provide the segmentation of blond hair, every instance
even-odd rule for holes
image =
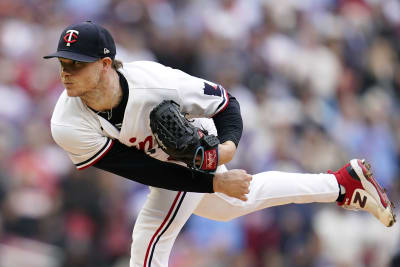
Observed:
[[[123,65],[122,61],[118,60],[119,59],[114,59],[112,62],[112,67],[114,70],[118,70],[118,69],[123,67]]]

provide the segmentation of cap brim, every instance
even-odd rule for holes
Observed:
[[[56,57],[60,58],[64,58],[78,61],[85,62],[94,62],[98,60],[99,60],[99,58],[75,53],[68,51],[58,51],[54,53],[43,57],[43,58],[47,59]]]

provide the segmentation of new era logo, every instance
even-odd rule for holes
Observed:
[[[109,52],[111,51],[106,48],[104,48],[104,54],[106,54],[111,53]]]

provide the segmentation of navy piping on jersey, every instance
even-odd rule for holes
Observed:
[[[229,99],[227,91],[223,88],[224,87],[219,86],[223,92],[223,94],[222,92],[223,100],[217,108],[217,112],[212,116],[214,116],[225,110],[229,103]]]
[[[183,201],[186,194],[186,192],[183,192],[179,191],[172,204],[164,220],[160,226],[152,237],[147,248],[144,261],[144,267],[151,267],[152,260],[155,248],[158,242],[162,235],[166,232],[176,216]],[[173,211],[173,215],[170,219],[170,216]],[[176,205],[177,201],[178,203],[177,207]],[[176,207],[175,211],[174,212],[175,205]],[[155,242],[153,244],[153,242],[155,238]],[[179,198],[179,203],[178,201]]]
[[[78,170],[81,170],[93,165],[98,161],[110,150],[114,143],[114,140],[107,138],[107,140],[104,146],[93,156],[87,160],[77,164],[75,164]]]

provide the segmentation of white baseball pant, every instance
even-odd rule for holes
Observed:
[[[246,202],[218,193],[211,194],[180,192],[151,187],[150,192],[145,203],[138,216],[133,232],[133,239],[131,249],[130,267],[167,267],[170,253],[174,242],[181,229],[192,213],[210,219],[220,221],[227,221],[252,212],[273,206],[283,205],[291,203],[333,202],[338,198],[339,188],[336,178],[333,174],[305,174],[270,171],[254,175],[250,185],[250,192]],[[225,166],[220,166],[217,172],[226,171]]]

